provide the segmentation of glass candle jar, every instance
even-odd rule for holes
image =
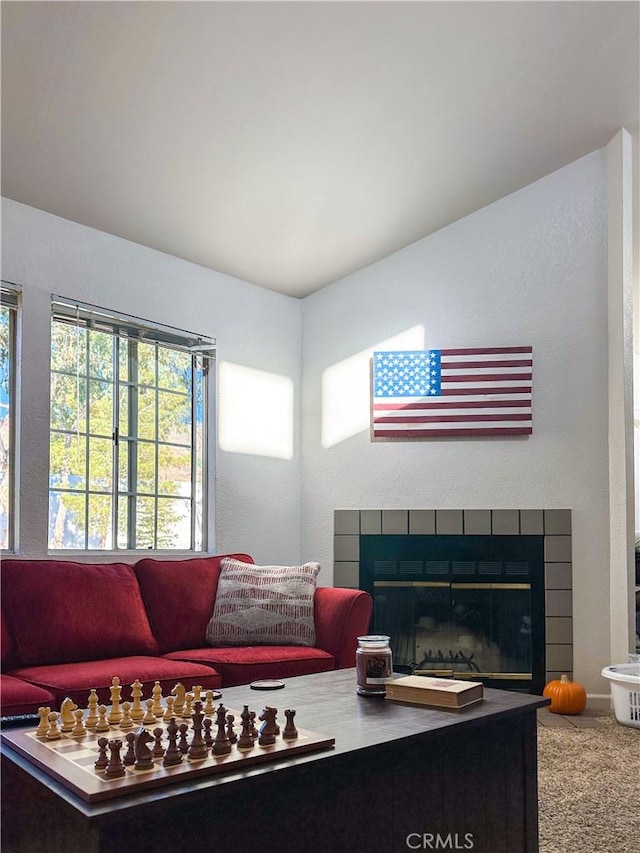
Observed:
[[[386,682],[392,677],[392,654],[389,643],[391,637],[384,635],[358,636],[358,647],[356,652],[357,693],[363,695],[384,695],[386,691]]]

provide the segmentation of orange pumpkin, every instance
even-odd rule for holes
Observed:
[[[562,674],[560,680],[554,680],[549,682],[545,687],[543,691],[543,696],[552,700],[549,709],[552,713],[568,715],[576,715],[581,713],[586,707],[586,691],[582,685],[569,679],[566,674]]]

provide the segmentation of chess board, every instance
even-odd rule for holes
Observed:
[[[257,739],[250,750],[240,751],[234,743],[230,755],[213,756],[210,749],[207,758],[193,760],[185,756],[179,765],[164,768],[161,758],[155,758],[152,769],[138,770],[131,766],[125,767],[125,775],[117,778],[107,778],[104,771],[95,769],[94,764],[99,752],[97,742],[100,736],[125,740],[127,732],[114,725],[108,732],[97,733],[88,731],[85,735],[73,737],[64,732],[58,740],[46,740],[35,736],[35,729],[13,730],[1,733],[0,740],[88,803],[92,803],[196,778],[228,772],[305,753],[333,748],[336,739],[299,728],[296,723],[298,735],[294,740],[284,740],[280,734],[273,745],[259,746]],[[166,729],[167,724],[159,720],[153,726],[144,726],[151,731],[158,727]]]

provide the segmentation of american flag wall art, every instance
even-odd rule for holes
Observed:
[[[418,439],[457,437],[528,435],[532,433],[532,346],[374,352],[372,360],[372,439]]]

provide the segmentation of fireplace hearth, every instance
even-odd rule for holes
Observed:
[[[565,672],[572,675],[572,649],[571,514],[569,510],[335,510],[334,585],[364,588],[375,598],[372,631],[391,636],[395,671],[429,675],[445,675],[482,681],[488,686],[541,694],[545,682]]]

